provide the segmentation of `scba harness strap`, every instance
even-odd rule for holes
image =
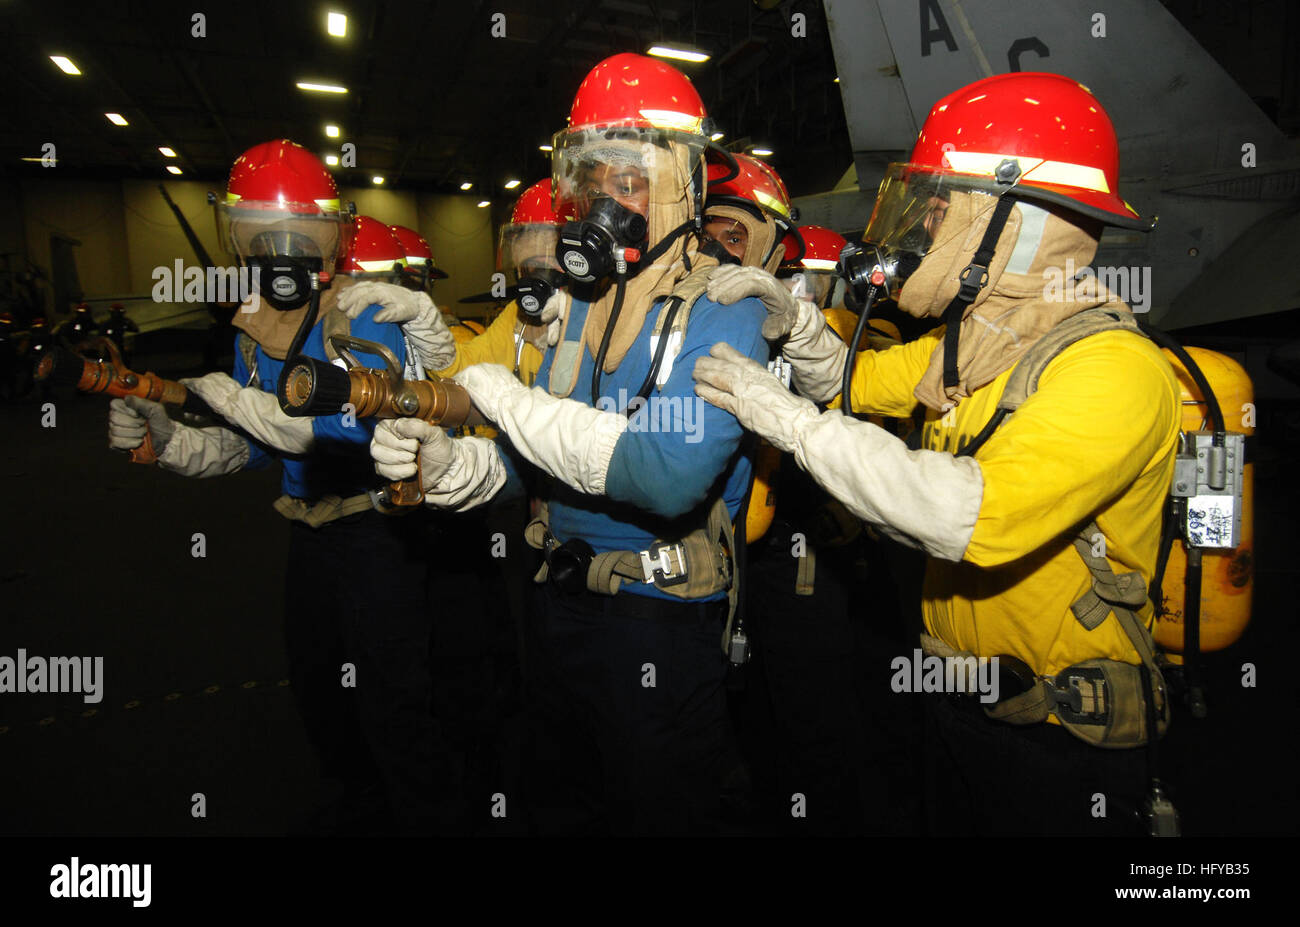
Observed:
[[[725,652],[737,606],[738,590],[734,567],[735,538],[733,525],[724,499],[720,495],[710,507],[706,524],[677,539],[656,539],[647,549],[637,551],[625,550],[596,553],[580,542],[561,543],[550,531],[548,505],[542,501],[538,514],[525,528],[525,540],[532,547],[543,552],[547,558],[534,577],[534,582],[541,583],[550,579],[570,593],[575,591],[570,582],[595,594],[615,596],[626,583],[644,582],[675,598],[686,600],[698,600],[726,591],[728,596],[728,616],[721,644]],[[565,570],[552,573],[562,552],[565,559]]]
[[[983,709],[989,718],[1015,725],[1041,724],[1052,713],[1070,733],[1093,746],[1118,749],[1138,747],[1148,743],[1147,715],[1141,675],[1144,671],[1150,674],[1156,713],[1157,736],[1163,736],[1169,725],[1169,707],[1165,682],[1154,657],[1154,642],[1134,610],[1146,597],[1146,587],[1137,573],[1115,574],[1104,557],[1092,557],[1091,548],[1100,529],[1093,520],[1079,531],[1073,542],[1093,576],[1092,587],[1071,607],[1076,619],[1091,631],[1113,612],[1142,661],[1140,666],[1107,659],[1093,659],[1067,667],[1054,677],[1039,676],[1028,690]],[[968,651],[959,651],[937,638],[922,633],[921,646],[926,655],[962,659],[976,656]]]
[[[560,582],[559,575],[553,575],[557,554],[564,559],[564,580],[599,595],[616,595],[625,583],[648,583],[672,597],[684,600],[698,600],[727,591],[728,615],[722,638],[722,649],[726,652],[738,600],[738,585],[735,574],[735,530],[724,499],[720,495],[711,505],[704,525],[676,539],[656,539],[646,550],[595,552],[578,540],[562,543],[550,533],[548,506],[543,500],[538,515],[526,526],[525,539],[530,546],[543,552],[547,558],[534,578],[534,582]],[[679,282],[660,308],[651,336],[650,352],[657,360],[652,364],[653,386],[661,390],[669,378],[674,358],[679,354],[692,308],[706,290],[712,266],[696,269]]]
[[[1041,723],[1053,713],[1068,731],[1093,746],[1122,749],[1141,746],[1150,742],[1142,673],[1149,675],[1155,710],[1157,737],[1164,735],[1170,720],[1166,683],[1156,662],[1154,638],[1136,614],[1148,597],[1147,585],[1136,570],[1116,575],[1105,556],[1093,553],[1097,539],[1104,536],[1094,519],[1078,530],[1072,543],[1093,578],[1089,589],[1070,607],[1075,618],[1088,630],[1096,630],[1112,612],[1141,660],[1140,665],[1096,658],[1066,668],[1054,677],[1040,676],[1028,690],[984,709],[990,718],[1018,725]],[[959,456],[973,456],[1010,414],[1014,413],[1037,388],[1042,371],[1067,348],[1086,337],[1106,331],[1125,330],[1144,337],[1131,313],[1096,307],[1069,317],[1039,339],[1013,369],[992,418]],[[923,633],[920,640],[925,653],[945,658],[974,656]]]

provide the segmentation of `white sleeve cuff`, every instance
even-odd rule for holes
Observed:
[[[193,428],[177,422],[175,431],[158,459],[159,466],[185,476],[203,478],[228,474],[240,470],[249,461],[250,449],[247,441],[227,429],[219,427]]]
[[[982,472],[976,459],[927,450],[909,450],[902,441],[871,423],[855,420],[836,410],[823,413],[800,427],[796,436],[795,456],[799,465],[813,476],[818,483],[862,519],[883,528],[888,535],[942,560],[960,561],[970,542],[983,498]]]
[[[596,495],[604,494],[607,472],[617,442],[628,427],[628,417],[619,413],[595,409],[572,399],[561,399],[550,395],[537,386],[531,389],[514,391],[500,403],[496,423],[525,457],[550,475],[585,493]]]
[[[493,498],[506,482],[506,471],[495,442],[481,437],[466,437],[452,441],[456,450],[450,467],[425,494],[425,502],[434,507],[456,511],[471,509]]]

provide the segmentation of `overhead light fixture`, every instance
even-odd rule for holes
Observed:
[[[346,36],[347,24],[347,17],[344,13],[330,11],[327,17],[327,30],[330,35],[338,37],[342,37]]]
[[[549,153],[553,151],[553,146],[548,144],[543,144],[538,146],[540,151]]]
[[[182,170],[180,167],[173,165],[168,165],[166,169],[169,172],[175,175],[179,175],[182,174]]]
[[[760,157],[766,157],[771,155],[774,153],[771,149],[763,147],[755,147],[750,149],[750,154]]]
[[[123,116],[117,113],[105,113],[106,118],[115,125],[122,126],[127,126],[129,123]]]
[[[295,83],[297,88],[306,91],[340,94],[345,94],[348,92],[347,88],[339,85],[334,85],[303,81],[300,81]]]
[[[331,154],[324,157],[325,163],[329,166],[337,166],[339,163],[339,156]]]
[[[24,162],[37,163],[46,163],[46,158],[42,157],[22,157],[20,160]],[[54,164],[57,162],[54,158],[49,159],[49,163]]]
[[[378,175],[374,175],[372,178],[372,182],[376,185],[380,185],[384,184],[385,180],[383,176]]]
[[[171,158],[177,157],[177,153],[172,148],[165,146],[159,146],[158,150],[166,157]]]
[[[699,63],[709,60],[710,54],[699,49],[682,43],[677,43],[670,45],[653,45],[647,51],[647,55],[695,63]]]
[[[490,205],[490,200],[482,200],[477,203],[477,206],[480,208],[486,207]]]
[[[505,182],[504,188],[507,190],[512,190],[518,187],[521,183],[521,181],[517,179],[512,179],[506,183]]]
[[[460,189],[463,191],[467,191],[471,189],[473,185],[472,183],[467,181],[460,184]]]
[[[721,140],[724,136],[724,132],[714,132],[710,137],[711,141],[715,142]]]
[[[50,60],[58,66],[64,73],[76,76],[82,73],[70,59],[64,56],[50,55]]]
[[[330,138],[338,138],[340,135],[340,128],[336,125],[326,125],[324,128],[325,135]]]

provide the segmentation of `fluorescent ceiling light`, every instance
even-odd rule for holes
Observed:
[[[513,190],[521,184],[521,181],[517,179],[512,179],[504,185],[505,189],[509,190]]]
[[[171,158],[177,157],[177,153],[172,148],[165,146],[159,146],[158,150],[166,157]]]
[[[180,167],[173,165],[168,165],[166,169],[169,172],[175,175],[179,175],[182,173],[182,169]]]
[[[119,126],[127,126],[129,123],[124,117],[117,113],[105,113],[106,118],[112,123]]]
[[[347,88],[339,85],[334,85],[303,81],[298,81],[296,85],[298,89],[308,91],[341,94],[345,94],[348,92]]]
[[[40,163],[44,163],[46,159],[42,157],[22,157],[20,160],[24,162]],[[56,159],[50,159],[50,163],[55,164],[57,163]]]
[[[553,151],[553,146],[548,144],[539,145],[539,150],[548,153]]]
[[[654,45],[648,49],[647,54],[654,56],[696,63],[704,62],[710,59],[710,54],[688,46],[666,45]]]
[[[471,182],[463,182],[460,186],[461,191],[467,191],[471,189],[473,185]]]
[[[750,149],[750,154],[760,157],[765,157],[773,154],[773,150],[763,147],[755,147]]]
[[[346,36],[347,24],[347,17],[344,13],[330,11],[327,17],[327,30],[330,35],[340,37]]]
[[[714,132],[710,137],[711,141],[715,142],[721,140],[724,136],[724,132]]]
[[[376,175],[372,177],[372,182],[377,185],[381,185],[385,182],[385,178],[382,176]]]
[[[49,59],[53,62],[65,73],[71,75],[79,75],[82,73],[70,59],[64,56],[51,55]]]
[[[326,125],[324,128],[325,135],[330,138],[338,138],[340,135],[340,128],[336,125]]]
[[[339,156],[331,154],[330,155],[326,155],[324,159],[326,164],[329,166],[337,166],[339,163]]]
[[[476,205],[480,208],[487,207],[491,202],[487,200],[482,200]]]

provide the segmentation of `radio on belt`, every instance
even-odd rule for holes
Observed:
[[[1233,549],[1240,544],[1245,434],[1224,433],[1222,445],[1215,445],[1213,431],[1183,432],[1181,446],[1175,462],[1172,495],[1185,500],[1183,528],[1184,537],[1190,545],[1203,548]]]

